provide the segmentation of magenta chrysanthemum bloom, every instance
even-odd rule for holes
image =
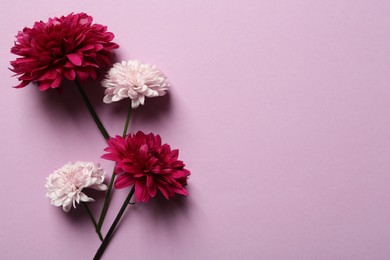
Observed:
[[[72,81],[77,77],[80,81],[84,81],[89,78],[96,79],[100,70],[107,68],[112,64],[111,59],[111,55],[113,50],[119,47],[117,44],[112,42],[114,38],[114,34],[107,31],[107,27],[99,24],[92,24],[92,17],[84,13],[80,13],[74,14],[72,13],[66,16],[51,18],[46,22],[36,22],[32,28],[25,28],[17,33],[15,45],[11,48],[11,53],[22,56],[11,62],[12,70],[21,82],[16,88],[22,88],[32,82],[37,82],[41,91],[51,88],[56,88],[60,87],[61,82],[64,77]]]
[[[107,141],[109,146],[104,151],[109,152],[101,157],[116,162],[115,170],[115,174],[120,176],[116,177],[115,188],[124,188],[134,184],[136,201],[141,202],[147,202],[150,198],[154,197],[159,190],[167,200],[176,194],[189,195],[185,187],[187,184],[187,179],[190,173],[185,167],[184,163],[178,159],[179,150],[172,150],[168,144],[161,144],[161,139],[159,135],[155,135],[151,133],[147,135],[140,131],[133,135],[129,134],[125,138],[118,136]]]

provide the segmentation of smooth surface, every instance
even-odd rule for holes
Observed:
[[[103,259],[343,259],[390,259],[390,72],[390,1],[337,0],[259,1],[63,1],[14,1],[2,1],[0,26],[1,108],[0,162],[2,168],[0,178],[0,259],[91,259],[99,245],[99,241],[82,206],[68,215],[51,205],[45,195],[44,185],[46,176],[69,161],[84,160],[100,162],[110,174],[113,164],[100,158],[105,144],[75,89],[69,84],[61,97],[55,92],[41,93],[32,85],[20,90],[10,88],[18,83],[7,68],[14,56],[9,53],[17,31],[37,21],[82,10],[93,16],[95,22],[107,25],[121,47],[117,52],[118,60],[134,58],[157,65],[168,77],[172,85],[169,96],[146,101],[146,105],[135,112],[130,129],[159,133],[172,147],[180,149],[180,157],[192,172],[189,182],[190,197],[167,202],[158,199],[146,204],[138,204],[128,209]],[[126,101],[111,105],[102,104],[103,90],[98,86],[86,88],[110,134],[121,134],[126,114]],[[116,191],[104,227],[104,234],[108,229],[128,191]],[[102,197],[98,197],[93,209],[96,215],[102,204]]]

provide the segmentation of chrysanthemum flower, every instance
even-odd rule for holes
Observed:
[[[12,70],[21,82],[16,88],[23,88],[31,82],[37,82],[41,91],[51,88],[58,88],[63,78],[73,80],[77,77],[80,81],[84,81],[89,78],[96,79],[98,72],[102,69],[108,68],[111,64],[111,56],[113,49],[120,47],[111,41],[114,39],[114,34],[107,31],[107,27],[99,24],[92,24],[93,18],[84,13],[80,13],[74,14],[72,13],[66,16],[51,18],[46,22],[36,22],[32,28],[25,28],[17,34],[15,44],[11,49],[11,53],[22,56],[11,62]]]
[[[102,85],[106,88],[105,92],[105,96],[103,100],[106,103],[110,103],[121,100],[125,98],[130,98],[132,103],[132,108],[137,108],[140,104],[144,104],[145,97],[152,97],[163,96],[169,85],[166,76],[154,66],[148,64],[144,64],[137,60],[130,60],[128,61],[123,61],[120,63],[115,63],[106,75],[106,79],[102,80]]]
[[[64,211],[68,213],[72,205],[76,209],[76,203],[94,201],[94,199],[89,197],[82,192],[84,188],[91,188],[97,190],[104,191],[108,187],[104,184],[105,172],[98,164],[90,162],[78,162],[73,163],[68,163],[61,168],[56,170],[47,177],[47,181],[45,186],[47,190],[46,196],[51,199],[51,203],[55,206],[62,206]]]
[[[116,177],[115,188],[123,188],[134,184],[136,201],[141,202],[146,202],[152,197],[154,197],[159,190],[167,200],[176,194],[189,195],[185,187],[187,184],[187,179],[190,173],[185,167],[184,163],[178,159],[179,150],[172,150],[168,144],[161,144],[161,139],[159,135],[155,135],[151,133],[147,135],[140,131],[133,135],[128,135],[124,138],[120,136],[112,137],[108,142],[109,147],[104,150],[108,153],[101,157],[116,162],[115,170],[115,174],[120,176]]]

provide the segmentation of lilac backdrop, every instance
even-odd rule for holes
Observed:
[[[18,83],[7,69],[10,60],[16,58],[8,52],[19,29],[49,17],[83,11],[93,16],[96,22],[108,25],[121,47],[117,52],[117,60],[135,58],[157,65],[169,78],[172,85],[169,96],[146,101],[146,105],[135,112],[130,130],[153,131],[162,135],[164,141],[181,150],[181,156],[192,173],[189,183],[190,197],[167,202],[158,199],[146,204],[137,204],[128,210],[103,259],[390,259],[390,87],[390,30],[390,1],[345,0],[253,1],[91,1],[14,1],[2,1],[0,26],[1,88],[1,169],[0,259],[87,259],[91,259],[99,245],[99,241],[82,207],[67,214],[51,205],[45,195],[44,183],[47,175],[68,161],[85,160],[100,162],[110,173],[114,163],[100,159],[105,144],[73,86],[69,84],[61,97],[55,92],[40,93],[33,85],[20,90],[10,88]],[[116,134],[122,131],[126,110],[125,101],[111,106],[102,103],[103,90],[98,86],[88,86],[87,90],[110,133]],[[107,231],[128,191],[116,190],[103,232]],[[100,209],[102,198],[93,207],[95,214]]]

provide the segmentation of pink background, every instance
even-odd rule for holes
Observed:
[[[74,12],[84,11],[93,16],[95,22],[107,25],[121,47],[117,52],[118,60],[134,58],[157,65],[169,78],[172,85],[169,96],[146,101],[146,105],[135,112],[130,130],[153,131],[181,152],[180,157],[192,172],[189,182],[190,197],[167,202],[157,199],[147,204],[138,204],[128,209],[103,259],[390,259],[390,72],[390,1],[370,0],[228,1],[49,1],[45,0],[31,1],[3,1],[0,13],[1,103],[1,169],[0,259],[91,259],[99,245],[99,241],[82,207],[67,214],[51,205],[45,195],[44,185],[46,176],[69,161],[83,160],[100,162],[110,173],[114,163],[100,159],[105,144],[74,87],[69,84],[61,97],[55,92],[41,93],[32,85],[20,90],[10,88],[18,83],[7,69],[10,60],[16,57],[9,52],[17,31],[37,21]],[[97,86],[86,88],[110,134],[121,134],[126,112],[126,102],[109,105],[102,104],[103,90]],[[105,234],[128,191],[120,190],[114,193],[113,203],[103,229]],[[98,203],[93,204],[93,211],[98,214],[103,198],[98,196]]]

